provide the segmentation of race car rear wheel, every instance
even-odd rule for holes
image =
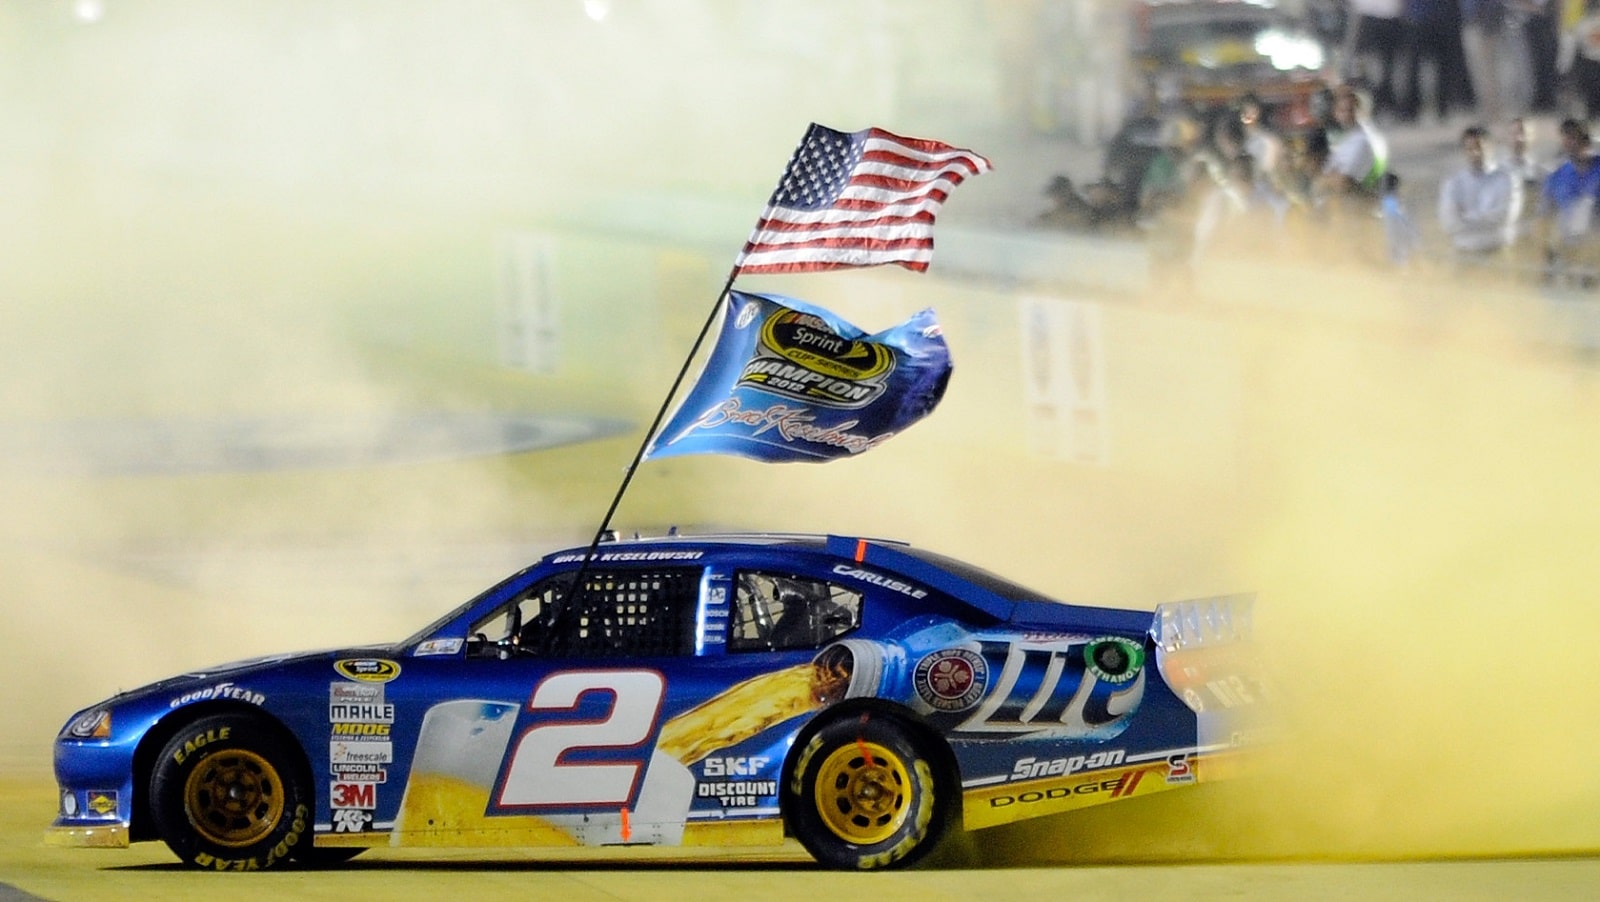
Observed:
[[[215,870],[258,870],[278,865],[310,843],[312,794],[298,755],[279,731],[262,719],[236,714],[206,716],[185,727],[167,743],[156,762],[150,785],[153,816],[162,839],[188,865]]]
[[[837,868],[870,869],[910,865],[932,850],[946,830],[953,809],[954,791],[939,775],[938,766],[905,723],[885,715],[866,713],[838,718],[813,734],[800,752],[784,784],[783,807],[791,832],[821,864]]]

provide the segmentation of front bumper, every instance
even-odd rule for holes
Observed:
[[[61,848],[127,848],[130,844],[128,824],[112,823],[92,826],[70,825],[54,825],[47,830],[44,839],[44,845]]]

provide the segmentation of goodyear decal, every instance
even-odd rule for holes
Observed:
[[[361,658],[357,659],[342,659],[334,663],[334,670],[348,679],[366,683],[387,683],[398,677],[401,671],[400,664],[392,660],[376,658]]]

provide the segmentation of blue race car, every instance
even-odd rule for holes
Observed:
[[[772,847],[792,836],[825,866],[859,869],[906,865],[928,853],[952,826],[976,829],[1147,794],[1222,775],[1260,707],[1245,648],[1251,601],[1240,596],[1173,603],[1142,612],[1060,604],[975,567],[898,543],[843,537],[746,535],[615,540],[547,555],[398,644],[257,659],[175,677],[110,699],[71,716],[54,745],[61,806],[48,838],[57,845],[114,847],[159,838],[190,866],[220,870],[261,870],[286,861],[333,864],[371,847],[669,845]]]

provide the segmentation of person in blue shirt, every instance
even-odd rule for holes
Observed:
[[[1539,208],[1547,263],[1545,278],[1547,282],[1575,281],[1587,288],[1593,286],[1600,270],[1597,266],[1596,244],[1592,224],[1595,203],[1600,194],[1600,163],[1594,155],[1587,126],[1579,120],[1569,118],[1560,123],[1559,132],[1565,161],[1548,176],[1541,192]]]

